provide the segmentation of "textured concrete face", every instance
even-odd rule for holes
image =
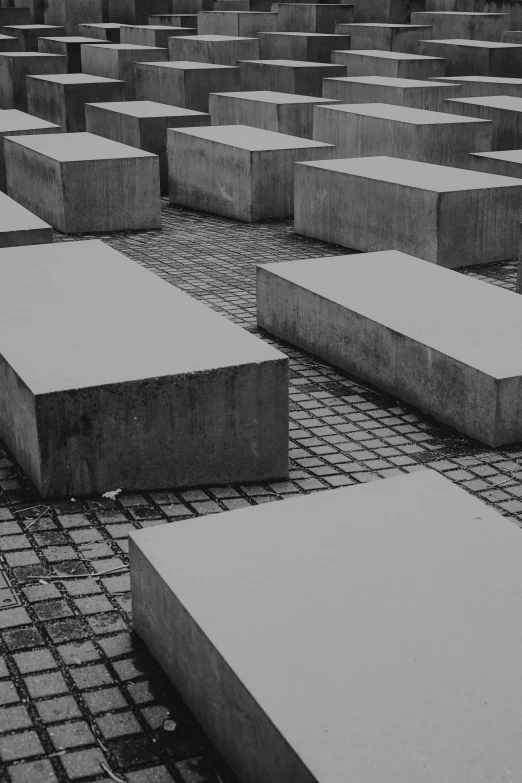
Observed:
[[[154,47],[139,46],[130,44],[103,44],[94,46],[88,45],[82,45],[82,72],[113,79],[118,79],[125,82],[125,99],[130,100],[136,99],[136,66],[137,62],[164,61],[168,60],[168,50]]]
[[[296,165],[295,182],[295,230],[299,233],[362,251],[399,250],[440,265],[452,268],[509,259],[516,255],[522,195],[522,181],[515,179],[425,163],[386,157],[367,157],[306,163]],[[414,230],[413,226],[423,226],[422,231]]]
[[[241,125],[191,129],[168,129],[167,136],[169,167],[169,201],[173,203],[249,222],[259,220],[291,216],[293,212],[293,186],[295,162],[302,160],[318,160],[332,157],[335,150],[331,145]]]
[[[78,27],[80,23],[102,23],[104,20],[104,12],[105,0],[45,0],[44,9],[44,19],[46,24],[62,25],[67,35],[78,35]]]
[[[47,224],[2,192],[0,192],[0,248],[12,247],[26,245],[36,245],[42,243],[50,243],[54,240],[51,226]]]
[[[144,26],[122,25],[120,31],[120,40],[122,44],[130,44],[143,46],[156,47],[168,49],[169,45],[169,38],[173,36],[195,35],[197,28],[188,29],[181,27],[154,25]]]
[[[31,0],[18,0],[21,2],[26,2],[26,7],[4,7],[0,8],[0,28],[7,25],[16,25],[29,24],[33,22],[34,18],[32,15],[30,6]],[[43,18],[41,20],[43,23]]]
[[[202,112],[208,112],[209,93],[239,89],[240,74],[239,67],[186,61],[170,61],[165,63],[139,63],[136,68],[136,91],[138,100],[151,100],[158,102]]]
[[[63,233],[78,233],[161,227],[159,180],[159,161],[155,155],[87,133],[70,133],[54,139],[55,134],[23,137],[6,137],[4,143],[7,189],[8,194]]]
[[[180,14],[150,15],[148,18],[148,25],[162,25],[197,29],[197,13],[192,14],[188,14],[178,13]]]
[[[261,59],[279,59],[302,60],[314,62],[331,62],[332,51],[350,49],[350,36],[316,33],[281,32],[275,33],[259,33],[260,53]],[[250,56],[242,59],[255,59]]]
[[[494,41],[502,41],[504,32],[510,30],[510,14],[462,12],[413,12],[412,17],[412,24],[425,25],[431,25],[433,29],[433,39],[448,39],[452,38]]]
[[[475,97],[481,97],[493,95],[508,95],[516,97],[522,97],[522,79],[503,77],[469,76],[451,77],[442,77],[436,80],[459,86],[458,95],[459,98]]]
[[[497,76],[522,78],[522,47],[517,45],[497,42],[473,41],[462,39],[448,39],[444,40],[425,40],[419,42],[419,54],[443,57],[446,61],[446,76],[470,75]]]
[[[514,347],[522,332],[522,315],[517,297],[512,293],[466,276],[456,276],[450,271],[395,251],[306,260],[258,267],[258,324],[269,332],[418,407],[436,419],[491,446],[517,442],[522,434],[522,417],[518,400],[522,377],[522,364]],[[421,291],[430,291],[429,297],[422,296]]]
[[[342,31],[351,36],[352,46],[355,50],[385,50],[418,54],[418,43],[420,39],[432,39],[432,28],[428,25],[397,25],[372,23],[374,24],[350,24],[342,27]]]
[[[276,31],[278,27],[278,17],[277,13],[257,12],[211,11],[199,11],[197,27],[199,35],[220,35],[246,37],[255,37],[259,31]]]
[[[445,108],[449,113],[490,120],[493,126],[492,150],[509,150],[522,146],[522,98],[502,95],[497,96],[481,97],[462,99],[452,99],[445,102]]]
[[[58,125],[41,119],[21,111],[13,109],[0,111],[0,191],[6,191],[6,182],[3,140],[3,136],[26,135],[52,133],[62,132],[62,128]]]
[[[426,1],[430,3],[430,0],[412,0],[406,3],[401,0],[354,0],[354,13],[355,21],[363,23],[378,23],[409,24],[411,20],[411,13],[415,11],[424,10]]]
[[[470,169],[498,175],[518,178],[522,178],[522,150],[517,149],[508,151],[477,153],[472,153],[469,157],[469,165]]]
[[[0,258],[0,384],[1,436],[44,496],[75,496],[119,487],[131,490],[249,481],[288,475],[288,358],[98,240],[2,251]],[[79,301],[89,301],[89,308],[78,308]],[[137,307],[143,317],[134,317]]]
[[[338,783],[342,781],[459,781],[469,776],[478,783],[489,783],[499,769],[521,770],[519,692],[521,645],[518,621],[522,607],[519,585],[521,536],[516,526],[446,479],[429,470],[414,474],[222,514],[218,518],[193,520],[133,532],[130,537],[131,577],[134,627],[240,779],[246,783]],[[211,591],[193,566],[196,560],[210,577]]]
[[[458,86],[434,81],[429,81],[372,76],[359,77],[326,78],[323,83],[323,93],[325,97],[337,99],[345,103],[386,103],[413,108],[435,111],[440,111],[447,106],[445,99],[454,97],[458,95]]]
[[[63,36],[65,32],[64,28],[60,26],[48,25],[15,25],[1,27],[0,30],[3,34],[14,37],[18,40],[19,51],[24,52],[38,52],[38,41],[39,37]]]
[[[258,61],[244,61],[240,62],[241,74],[241,89],[246,91],[267,90],[278,92],[286,92],[300,95],[319,96],[323,95],[323,79],[330,77],[343,77],[346,72],[345,66],[322,63],[310,63],[292,60],[260,60]]]
[[[234,36],[208,35],[195,35],[183,37],[169,37],[169,60],[174,61],[189,61],[237,66],[239,60],[246,59],[258,59],[260,51],[260,46],[258,38],[242,38]]]
[[[278,3],[277,10],[278,30],[283,31],[295,31],[332,34],[336,33],[336,25],[340,23],[350,23],[354,21],[353,14],[353,6],[348,4],[321,4],[299,3]]]
[[[381,155],[469,169],[469,153],[491,150],[492,122],[448,115],[443,113],[386,104],[373,104],[369,103],[326,106],[314,106],[313,139],[336,145],[337,156],[355,157]]]
[[[12,36],[4,35],[0,35],[0,52],[14,51],[18,51],[18,39]]]
[[[120,32],[121,24],[115,23],[95,23],[91,24],[79,24],[79,34],[83,36],[96,38],[111,43],[120,43]]]
[[[109,21],[133,25],[143,25],[147,24],[148,16],[151,11],[158,13],[168,13],[170,9],[170,5],[169,0],[154,0],[153,4],[150,0],[110,0],[109,13]]]
[[[344,65],[347,69],[347,76],[351,77],[368,76],[382,76],[396,78],[424,80],[430,78],[435,78],[444,76],[445,71],[443,58],[437,57],[429,57],[404,53],[375,50],[355,50],[352,47],[352,51],[332,51],[332,63]]]
[[[0,53],[0,105],[4,109],[16,109],[27,112],[27,97],[26,76],[34,74],[54,74],[65,73],[67,65],[65,56],[51,55],[33,52],[29,53],[21,52],[10,52],[8,53]]]
[[[67,68],[67,73],[80,73],[82,69],[81,66],[81,44],[97,44],[102,42],[98,39],[85,37],[83,36],[65,36],[67,37],[41,38],[38,39],[38,51],[44,53],[66,56]]]

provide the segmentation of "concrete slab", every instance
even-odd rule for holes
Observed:
[[[21,19],[16,18],[6,23],[11,24],[44,24],[44,8],[45,0],[14,0],[14,7],[17,12],[21,12],[23,9],[25,18]]]
[[[322,98],[269,91],[253,91],[251,92],[216,93],[209,95],[209,109],[212,125],[246,125],[284,134],[313,139],[313,107],[319,103],[323,105],[338,102]]]
[[[26,135],[52,133],[58,133],[63,130],[60,126],[15,109],[0,111],[0,190],[6,192],[5,160],[4,160],[3,137],[5,136]]]
[[[336,28],[336,32],[350,35],[353,49],[358,50],[385,50],[418,54],[418,44],[420,39],[428,39],[432,37],[432,27],[428,25],[404,25],[369,23],[363,24],[359,23],[345,25]]]
[[[323,93],[325,97],[337,99],[345,103],[387,103],[402,106],[433,111],[439,111],[446,106],[445,99],[458,95],[458,86],[432,81],[367,76],[361,77],[326,78],[323,82]]]
[[[0,52],[11,51],[18,51],[18,39],[12,36],[2,35],[0,33]]]
[[[332,51],[331,63],[342,64],[347,68],[347,76],[384,76],[392,78],[399,78],[425,80],[431,77],[436,78],[445,74],[444,58],[427,57],[405,53],[392,52],[375,50],[355,50],[349,51]]]
[[[172,61],[163,63],[139,63],[136,70],[137,92],[137,98],[143,100],[151,100],[158,102],[202,112],[208,112],[209,93],[214,92],[239,90],[240,80],[240,72],[238,67],[222,65],[184,61]]]
[[[353,5],[339,3],[329,4],[289,3],[277,3],[277,14],[278,24],[276,30],[293,32],[295,31],[333,34],[337,33],[336,23],[349,23],[354,21],[353,10]]]
[[[482,97],[492,95],[510,95],[518,97],[522,97],[522,79],[503,77],[473,76],[462,76],[458,77],[442,77],[436,81],[459,85],[458,98],[475,97]]]
[[[0,33],[17,38],[19,51],[26,52],[38,52],[38,41],[39,37],[63,36],[65,32],[63,27],[50,25],[27,25],[21,25],[1,26]]]
[[[35,116],[58,124],[65,132],[81,132],[86,130],[85,113],[85,104],[89,101],[119,101],[124,99],[125,82],[81,73],[44,76],[28,76],[27,81],[28,111]]]
[[[209,114],[149,101],[114,102],[85,104],[86,130],[91,133],[156,154],[159,158],[160,168],[160,183],[162,195],[168,195],[167,128],[208,126],[210,122]]]
[[[293,212],[295,161],[318,160],[334,157],[335,149],[332,145],[242,125],[230,125],[187,129],[168,129],[167,134],[170,203],[250,222],[267,219],[289,217]]]
[[[30,0],[24,0],[27,7],[0,7],[0,29],[4,26],[14,25],[29,24],[33,22],[33,20],[29,6]]]
[[[390,157],[365,157],[303,163],[296,166],[295,181],[295,230],[299,233],[362,251],[399,250],[443,266],[453,268],[514,258],[518,244],[518,227],[522,206],[522,180]]]
[[[169,60],[174,61],[190,61],[233,66],[237,66],[238,61],[244,59],[258,59],[260,54],[260,41],[256,38],[243,38],[235,36],[209,35],[192,35],[188,37],[169,37]]]
[[[105,9],[109,5],[108,0],[45,0],[44,5],[44,20],[46,24],[63,26],[66,34],[75,36],[79,34],[79,23],[102,23],[105,19]]]
[[[107,78],[123,80],[125,84],[125,99],[133,101],[136,97],[136,63],[141,62],[159,62],[168,60],[168,50],[163,48],[140,46],[129,44],[104,44],[98,45],[82,45],[82,69],[84,73],[100,76]]]
[[[27,92],[26,79],[27,75],[39,74],[57,74],[66,72],[66,60],[65,56],[45,54],[34,52],[0,52],[0,106],[4,109],[18,109],[22,111],[27,111]]]
[[[68,73],[80,73],[82,69],[81,58],[81,44],[98,44],[103,42],[99,39],[80,36],[65,36],[67,37],[38,38],[38,51],[43,53],[63,55],[66,59]]]
[[[27,245],[35,245],[43,243],[51,243],[53,239],[52,227],[40,219],[2,192],[0,192],[0,248],[4,248]]]
[[[510,30],[510,13],[442,12],[425,11],[412,13],[412,24],[425,25],[431,25],[433,29],[433,39],[449,39],[454,38],[475,40],[502,41],[504,32]]]
[[[332,51],[339,49],[350,49],[350,36],[342,35],[315,33],[289,32],[276,32],[274,33],[259,33],[260,58],[265,59],[283,59],[330,63]],[[252,57],[246,57],[242,59],[255,59]]]
[[[519,441],[522,436],[522,416],[519,403],[522,369],[514,343],[522,333],[522,313],[519,300],[513,293],[469,277],[459,275],[395,250],[257,266],[258,325],[272,334],[317,356],[415,406],[436,419],[492,447]],[[430,297],[423,297],[422,291],[430,291]]]
[[[95,38],[112,43],[120,43],[120,34],[121,24],[115,23],[93,23],[89,24],[79,24],[79,34],[83,36]]]
[[[382,155],[468,169],[470,152],[491,150],[492,122],[454,116],[443,113],[387,104],[358,104],[336,104],[328,106],[316,105],[313,109],[313,138],[336,146],[337,156],[356,157]]]
[[[518,30],[511,30],[503,32],[502,39],[501,37],[502,42],[509,43],[522,44],[522,31]]]
[[[496,96],[448,99],[445,103],[445,110],[453,114],[490,120],[493,126],[492,150],[509,150],[522,146],[522,97],[516,97],[501,95]]]
[[[517,741],[519,692],[511,685],[521,677],[519,618],[522,607],[519,591],[520,533],[510,521],[434,471],[422,472],[221,514],[132,532],[129,538],[133,626],[239,779],[251,783],[370,781],[418,781],[431,769],[433,780],[464,780],[469,771],[475,783],[486,783],[498,769],[522,769],[521,751]],[[213,589],[194,566],[200,564]]]
[[[1,251],[0,262],[0,435],[42,495],[68,497],[107,491],[110,487],[135,490],[263,480],[288,475],[288,360],[286,356],[101,242],[94,240]],[[78,306],[78,302],[89,302],[88,308]]]
[[[8,195],[63,233],[84,233],[161,227],[160,210],[159,163],[157,156],[89,133],[70,133],[11,137],[4,137],[4,152]]]
[[[199,35],[219,35],[245,37],[256,37],[259,31],[276,31],[278,27],[278,17],[277,13],[263,12],[210,11],[199,11],[198,16],[197,29]]]
[[[471,170],[479,171],[522,179],[522,149],[516,149],[507,151],[475,153],[470,154],[469,166]]]
[[[322,63],[311,63],[293,60],[260,60],[258,61],[244,61],[240,62],[241,76],[241,89],[246,91],[261,90],[266,90],[312,96],[322,96],[323,80],[329,77],[341,77],[346,74],[345,66]]]
[[[522,77],[522,47],[517,45],[498,42],[478,41],[473,41],[462,39],[448,39],[444,40],[425,40],[419,42],[419,53],[423,55],[439,56],[446,59],[446,76],[473,75],[514,77],[518,78]]]
[[[168,49],[169,43],[169,38],[173,36],[186,36],[195,35],[197,31],[195,26],[191,29],[180,27],[161,25],[136,26],[126,25],[122,25],[120,31],[120,39],[122,44],[132,44],[144,46],[164,48]]]
[[[411,11],[424,10],[426,2],[430,3],[430,0],[411,0],[405,3],[404,0],[353,0],[354,4],[354,17],[356,22],[367,23],[375,22],[382,23],[409,24],[411,20]]]
[[[110,0],[109,15],[109,21],[130,25],[146,25],[148,21],[148,17],[151,12],[158,13],[169,13],[172,9],[172,3],[167,0],[133,0]]]
[[[150,15],[148,18],[148,25],[162,25],[197,29],[197,13],[193,14],[180,14]]]

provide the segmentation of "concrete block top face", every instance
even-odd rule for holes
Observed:
[[[455,104],[463,104],[489,107],[495,109],[500,109],[505,111],[522,112],[522,98],[514,96],[498,95],[493,96],[464,98],[458,98],[446,99]]]
[[[147,46],[130,44],[112,44],[104,41],[95,45],[97,49],[108,49],[118,51],[168,51],[164,48],[160,47]]]
[[[277,67],[285,66],[284,67],[316,69],[322,68],[343,67],[341,66],[337,66],[330,63],[324,63],[305,61],[299,61],[284,59],[275,59],[271,60],[239,60],[238,63],[250,63],[266,65]]]
[[[283,32],[263,32],[262,35],[267,36],[274,37],[274,36],[303,38],[308,39],[324,39],[333,38],[338,39],[342,37],[346,38],[346,42],[349,43],[350,35],[343,36],[339,34],[325,33],[320,33],[299,31],[297,32],[285,31]]]
[[[97,45],[100,43],[100,39],[93,38],[81,36],[68,36],[52,37],[44,37],[44,40],[48,40],[68,44],[90,44]]]
[[[249,41],[258,40],[258,39],[251,37],[232,36],[212,34],[205,34],[203,35],[195,35],[188,37],[190,42],[196,41],[213,42],[228,42]],[[187,36],[182,36],[183,40],[187,40]],[[173,36],[171,37],[178,38],[177,36]]]
[[[18,110],[14,109],[0,110],[0,134],[7,134],[10,132],[41,130],[49,129],[53,128],[60,129],[60,126]]]
[[[218,64],[204,63],[192,61],[165,61],[163,62],[143,62],[137,63],[137,67],[141,67],[145,66],[150,67],[157,67],[178,70],[217,70],[232,69],[237,70],[237,66],[230,66]]]
[[[285,358],[283,354],[98,240],[4,249],[0,251],[0,352],[15,371],[35,394],[164,377]],[[78,308],[78,301],[89,302],[89,309]],[[135,318],[137,307],[144,317]],[[192,337],[187,340],[188,329]]]
[[[25,25],[5,25],[3,29],[8,29],[18,31],[42,30],[51,29],[55,30],[59,29],[63,29],[62,27],[55,25],[31,24],[27,24]]]
[[[162,32],[170,30],[175,31],[182,29],[187,29],[179,26],[150,25],[121,25],[121,29],[153,30],[161,31]]]
[[[310,103],[315,105],[320,104],[338,103],[337,99],[327,99],[318,97],[306,96],[290,93],[282,93],[274,91],[243,91],[245,92],[222,93],[215,93],[216,95],[228,97],[233,99],[282,105],[287,104],[306,104]]]
[[[367,28],[380,28],[396,30],[401,30],[410,31],[413,29],[431,28],[431,25],[418,25],[402,24],[380,23],[346,23],[348,27]]]
[[[447,87],[451,86],[446,83],[433,80],[428,81],[412,79],[405,79],[396,77],[376,76],[363,76],[361,77],[331,77],[332,80],[350,83],[367,84],[406,89],[420,88],[425,89],[433,86],[440,87]]]
[[[522,149],[514,149],[516,150],[498,151],[490,151],[483,153],[470,153],[475,157],[480,157],[488,159],[492,158],[501,161],[511,163],[522,164]]]
[[[347,50],[348,53],[367,57],[376,57],[391,60],[425,61],[440,60],[444,58],[399,52],[383,50],[357,50],[353,49],[351,50]]]
[[[470,17],[475,18],[475,17],[487,19],[498,19],[509,18],[510,14],[506,13],[483,12],[461,11],[428,11],[426,12],[416,12],[416,15],[425,15],[431,17]]]
[[[65,56],[47,53],[33,52],[0,52],[0,57],[7,57],[15,59],[26,58],[26,59],[43,58],[59,58],[65,63]]]
[[[207,115],[206,113],[183,108],[146,100],[140,101],[125,101],[103,102],[87,104],[111,112],[141,119],[154,118],[202,117]]]
[[[425,43],[432,43],[449,45],[454,46],[465,46],[473,48],[499,49],[503,50],[512,49],[522,49],[522,45],[499,42],[488,41],[467,39],[458,39],[431,39]]]
[[[131,532],[131,542],[162,579],[220,657],[300,759],[312,779],[326,783],[350,781],[384,783],[488,782],[497,779],[499,770],[516,770],[514,781],[521,770],[519,684],[522,677],[520,566],[522,542],[516,526],[441,475],[426,471],[221,514],[218,522],[208,517]]]
[[[243,125],[222,125],[203,127],[170,129],[171,133],[181,133],[201,139],[205,139],[223,145],[253,152],[259,152],[275,150],[321,148],[332,148],[334,145],[303,138]]]
[[[336,104],[323,108],[348,114],[352,113],[364,116],[368,116],[416,125],[447,125],[477,123],[491,123],[487,120],[459,116],[446,113],[381,103],[365,103],[363,104]]]
[[[17,37],[0,34],[0,41],[14,41],[18,40],[15,38]]]
[[[7,231],[12,232],[43,229],[51,229],[49,225],[24,207],[0,191],[0,232]]]
[[[88,132],[79,132],[77,133],[55,134],[44,134],[25,136],[6,137],[11,141],[48,158],[62,163],[69,162],[116,160],[122,160],[132,158],[157,157],[153,154]],[[52,137],[57,140],[49,143],[45,140]]]
[[[28,77],[58,84],[66,85],[87,84],[102,84],[109,83],[114,84],[119,83],[123,84],[124,81],[82,73],[66,73],[64,74],[36,75]]]

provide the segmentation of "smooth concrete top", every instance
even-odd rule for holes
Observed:
[[[518,78],[508,77],[480,76],[469,76],[449,77],[446,76],[442,77],[433,77],[435,81],[446,82],[453,84],[457,84],[470,82],[477,83],[490,83],[495,84],[518,85],[522,84],[522,79]]]
[[[330,77],[330,79],[343,82],[364,84],[386,86],[404,89],[411,88],[428,88],[434,86],[439,86],[448,87],[448,83],[432,80],[428,81],[424,80],[397,78],[399,77],[375,76],[361,76],[357,77],[353,76],[346,77]]]
[[[291,37],[293,36],[303,38],[321,38],[319,39],[328,38],[333,38],[337,39],[341,37],[350,38],[350,35],[343,36],[343,34],[334,34],[322,33],[299,31],[268,31],[266,32],[262,32],[262,35],[267,36],[278,36]]]
[[[19,30],[23,31],[36,30],[56,29],[62,26],[57,25],[33,24],[28,24],[24,25],[8,25],[2,26],[7,29],[14,30]]]
[[[191,41],[216,42],[245,41],[257,40],[256,38],[250,37],[231,36],[208,34],[206,35],[180,36],[171,36],[174,37],[182,37],[184,40]],[[164,27],[160,27],[160,29],[165,29]]]
[[[417,125],[449,125],[470,123],[490,123],[490,121],[438,112],[383,103],[364,103],[362,104],[335,104],[325,108],[346,113],[351,113],[407,123]]]
[[[218,126],[209,126],[190,128],[180,128],[170,129],[174,132],[205,139],[221,144],[250,151],[262,151],[292,149],[325,148],[332,148],[334,145],[304,138],[243,125],[222,125]]]
[[[66,43],[81,44],[93,44],[98,45],[100,39],[93,38],[81,36],[64,36],[54,37],[48,36],[50,37],[43,37],[44,40],[48,40],[68,44]]]
[[[458,39],[431,39],[425,43],[433,42],[434,43],[439,43],[451,45],[466,46],[477,48],[502,49],[515,48],[522,48],[522,45],[508,43],[467,39]]]
[[[36,135],[8,137],[11,141],[47,157],[60,162],[104,160],[150,157],[157,157],[151,153],[87,132],[79,132],[77,133],[55,134],[40,134]]]
[[[197,372],[234,365],[247,364],[285,358],[280,352],[98,240],[92,240],[6,249],[0,251],[0,353],[35,394]]]
[[[431,27],[431,25],[420,25],[384,23],[344,23],[351,27],[374,28],[394,29],[405,30],[416,30],[423,27]]]
[[[282,93],[275,91],[245,91],[241,92],[215,93],[219,96],[223,96],[241,100],[279,104],[303,104],[308,103],[319,104],[337,103],[338,101],[334,99],[328,99],[289,93]]]
[[[191,61],[162,61],[158,62],[141,62],[136,64],[139,66],[150,66],[178,70],[198,70],[205,69],[209,70],[214,69],[227,69],[232,68],[237,69],[237,66],[232,66]]]
[[[8,109],[6,110],[0,110],[0,133],[7,133],[16,131],[33,130],[42,130],[52,128],[60,128],[60,126],[16,109]]]
[[[522,149],[514,149],[516,150],[498,151],[490,151],[482,153],[474,152],[476,153],[469,153],[476,157],[482,157],[487,159],[491,158],[511,163],[522,164]]]
[[[65,85],[83,84],[120,83],[125,83],[121,80],[120,80],[83,73],[65,73],[61,74],[55,74],[33,75],[29,78],[33,78]]]
[[[136,30],[153,30],[165,32],[171,30],[183,30],[187,28],[180,26],[146,25],[132,25],[122,24],[121,28]]]
[[[415,12],[417,13],[431,16],[456,17],[467,17],[492,18],[496,19],[501,18],[506,18],[510,16],[510,13],[478,12],[469,11],[465,12],[461,11],[428,11],[426,12]]]
[[[352,54],[365,56],[382,58],[392,60],[412,60],[414,61],[439,60],[443,58],[430,56],[383,50],[359,50],[353,49],[347,51]]]
[[[206,113],[156,102],[144,100],[136,101],[124,101],[102,102],[86,104],[116,113],[138,118],[185,117],[196,117],[207,116]]]
[[[104,29],[120,29],[123,25],[119,23],[98,23],[90,22],[88,23],[84,23],[82,26],[94,27]]]
[[[322,68],[343,67],[338,65],[334,65],[330,63],[323,63],[307,61],[298,61],[286,59],[268,59],[264,60],[238,60],[239,64],[243,62],[275,66],[280,66],[296,68]]]
[[[96,48],[116,50],[117,51],[131,51],[136,50],[141,51],[150,50],[155,51],[157,50],[166,51],[166,48],[162,47],[147,46],[141,45],[129,44],[125,43],[123,44],[109,43],[104,41],[101,43],[91,45],[96,45]]]
[[[56,58],[60,58],[65,61],[65,55],[60,55],[48,53],[34,52],[28,52],[22,51],[16,52],[13,51],[9,52],[0,52],[0,57],[23,58],[50,58],[48,57]]]
[[[522,112],[522,98],[514,96],[494,95],[494,96],[459,98],[447,99],[454,103],[458,103],[482,106],[517,112]]]
[[[0,233],[45,229],[46,228],[50,229],[50,226],[31,212],[0,191]]]
[[[501,783],[517,783],[522,777],[522,649],[520,572],[522,561],[522,535],[515,525],[451,482],[430,470],[225,513],[216,518],[203,517],[131,532],[132,539],[234,675],[310,771],[312,779],[325,783]]]

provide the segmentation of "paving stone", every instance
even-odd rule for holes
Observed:
[[[19,697],[16,689],[13,683],[1,681],[0,684],[0,706],[8,705],[19,701]]]
[[[141,726],[131,712],[123,712],[96,719],[96,723],[102,734],[105,739],[112,739],[118,737],[142,732]]]
[[[37,755],[43,754],[44,751],[36,732],[25,732],[2,738],[0,738],[0,757],[4,763]]]
[[[40,675],[25,678],[24,682],[29,694],[32,699],[57,695],[68,691],[68,687],[61,673],[48,673]]]
[[[81,690],[97,687],[105,685],[109,685],[113,682],[113,678],[105,666],[101,664],[92,666],[79,668],[71,670],[71,675],[77,687]]]
[[[38,783],[58,783],[58,779],[54,771],[50,761],[44,759],[25,764],[9,767],[8,772],[11,783],[34,783],[38,780]]]
[[[74,780],[102,773],[102,769],[100,763],[107,763],[105,755],[97,748],[87,750],[71,752],[60,758],[70,780]]]
[[[95,740],[94,735],[85,721],[79,721],[56,726],[50,726],[47,730],[53,744],[57,751],[70,748],[93,744]]]
[[[70,719],[81,717],[81,714],[77,704],[72,696],[64,696],[48,700],[37,702],[36,707],[38,713],[41,719],[44,723],[51,723],[59,721],[72,720]]]
[[[31,727],[32,725],[32,721],[25,706],[15,706],[11,707],[0,707],[0,733],[5,733]]]

